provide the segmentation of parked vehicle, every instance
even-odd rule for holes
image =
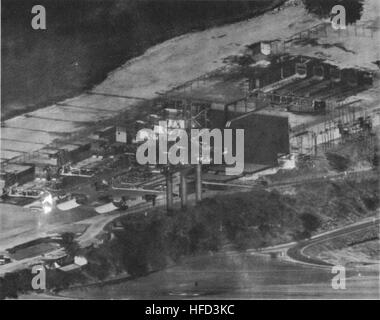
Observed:
[[[8,257],[4,255],[0,255],[0,265],[4,265],[9,263],[12,262],[11,258]]]

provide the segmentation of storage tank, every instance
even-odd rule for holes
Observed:
[[[356,70],[354,69],[346,69],[342,70],[342,77],[345,83],[352,87],[354,87],[358,86],[358,74]]]
[[[317,80],[322,80],[327,78],[328,76],[328,68],[323,64],[318,64],[314,66],[313,67],[313,74],[314,78],[319,79]]]
[[[330,71],[329,69],[330,75],[330,79],[331,81],[336,83],[341,82],[341,70],[339,68],[335,67],[330,67]]]
[[[296,61],[295,67],[296,73],[300,76],[304,78],[309,77],[313,75],[313,65],[316,63],[311,59],[301,57],[299,61],[297,63]]]

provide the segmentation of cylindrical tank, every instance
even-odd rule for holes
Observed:
[[[344,80],[345,83],[352,87],[354,87],[358,86],[358,75],[356,70],[354,69],[345,69],[343,70],[342,71],[342,76]]]
[[[325,77],[325,69],[323,65],[322,64],[318,64],[313,67],[313,75],[316,79],[323,80]]]
[[[336,67],[331,67],[330,70],[330,79],[332,82],[336,82],[336,83],[341,81],[341,71]]]

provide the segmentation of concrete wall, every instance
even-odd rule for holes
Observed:
[[[16,183],[21,184],[23,184],[34,179],[35,177],[35,167],[31,165],[11,164],[6,165],[2,166],[1,171],[1,180],[3,180],[5,185],[5,187],[7,187]]]
[[[287,117],[267,115],[251,113],[231,120],[229,128],[238,129],[244,129],[244,151],[245,163],[252,163],[272,165],[277,165],[278,154],[287,154],[290,152],[288,119]]]

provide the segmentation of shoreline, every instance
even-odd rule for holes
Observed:
[[[3,121],[1,130],[2,144],[10,146],[10,141],[18,141],[17,145],[12,145],[9,151],[6,146],[1,150],[3,161],[16,161],[25,154],[37,152],[55,141],[72,140],[83,137],[97,126],[104,126],[108,123],[115,123],[114,119],[123,113],[138,112],[141,99],[152,100],[157,97],[157,92],[164,92],[219,68],[230,65],[225,58],[246,53],[248,45],[263,40],[267,41],[279,39],[286,39],[291,35],[316,25],[323,20],[309,14],[303,5],[287,1],[276,10],[266,12],[253,18],[239,22],[179,36],[147,49],[144,54],[130,60],[109,73],[106,79],[100,84],[93,87],[93,92],[104,93],[104,95],[83,93],[78,96],[62,101],[58,104],[49,106]],[[349,65],[357,64],[357,56],[333,46],[324,50],[325,55],[324,59],[335,65],[341,66],[341,60],[347,58]],[[359,52],[362,46],[371,44],[375,48],[360,60],[360,67],[378,68],[372,63],[378,44],[371,42],[371,38],[364,38],[356,43],[349,42],[350,48]],[[302,54],[320,58],[320,46],[325,46],[325,42],[335,43],[337,35],[332,34],[330,39],[325,39],[317,46],[294,45],[289,53],[295,55]],[[371,7],[368,8],[363,21],[372,20]],[[374,97],[363,94],[363,98],[369,100]],[[137,100],[130,97],[139,97]]]
[[[95,287],[96,288],[110,285],[114,285],[143,278],[159,272],[170,272],[171,269],[180,268],[194,260],[211,257],[236,256],[256,256],[263,259],[269,259],[272,261],[286,265],[296,265],[302,267],[326,271],[330,274],[333,264],[317,257],[305,255],[304,249],[322,243],[330,241],[336,238],[345,238],[351,234],[366,229],[373,224],[379,223],[378,209],[371,213],[371,215],[359,221],[343,226],[340,228],[327,231],[321,231],[308,239],[296,242],[284,243],[277,245],[255,249],[222,249],[211,253],[201,252],[181,258],[179,262],[167,265],[164,269],[151,270],[146,274],[139,276],[133,276],[128,274],[121,276],[112,277],[106,280],[83,284],[75,284],[71,287],[60,291],[83,289]],[[356,272],[361,272],[368,275],[363,276],[363,279],[369,277],[372,272],[378,271],[375,263],[370,266],[356,266],[346,265],[347,271],[353,274],[348,278],[354,277]],[[113,222],[111,222],[103,229],[107,231],[107,226]],[[119,220],[124,218],[115,218]],[[284,253],[283,255],[278,253]]]
[[[138,111],[141,101],[129,97],[137,97],[141,99],[151,100],[157,97],[157,92],[164,92],[182,83],[186,82],[225,65],[224,58],[244,51],[246,46],[255,41],[267,38],[268,32],[258,28],[267,18],[269,26],[278,20],[278,15],[290,15],[282,21],[282,26],[276,25],[271,38],[286,37],[292,30],[283,30],[292,21],[305,14],[305,10],[302,6],[282,5],[283,1],[279,0],[281,5],[281,10],[266,12],[253,18],[235,23],[195,32],[188,33],[171,39],[147,49],[144,54],[130,60],[109,73],[107,77],[101,84],[94,86],[92,90],[96,92],[105,93],[103,96],[86,93],[34,111],[29,111],[21,115],[2,121],[1,135],[2,141],[2,160],[11,162],[27,153],[37,152],[55,141],[70,140],[83,137],[98,126],[103,126],[113,122],[120,114]],[[298,31],[315,23],[316,19],[309,19],[305,22],[292,27],[293,32]],[[11,150],[6,149],[11,140],[19,142],[16,146],[12,145]]]
[[[72,128],[68,128],[74,133],[82,134],[82,129],[93,129],[95,125],[103,125],[112,121],[122,113],[135,112],[139,112],[140,108],[138,108],[139,103],[136,98],[131,98],[130,96],[138,97],[142,99],[151,99],[157,91],[157,87],[170,88],[171,82],[170,71],[167,78],[151,79],[148,75],[156,75],[153,73],[148,73],[144,74],[145,78],[139,78],[139,73],[143,64],[147,61],[148,69],[154,66],[158,66],[158,74],[160,71],[160,62],[162,65],[161,72],[167,65],[173,75],[178,67],[172,59],[181,54],[184,56],[185,64],[184,68],[187,72],[187,68],[192,72],[190,76],[182,74],[175,78],[173,82],[177,82],[178,79],[182,80],[195,74],[201,70],[192,71],[190,63],[197,59],[197,55],[192,59],[186,60],[192,53],[192,48],[188,48],[192,41],[186,42],[187,40],[195,38],[204,33],[207,34],[206,41],[210,35],[208,32],[197,32],[180,36],[164,42],[145,51],[143,55],[132,59],[123,65],[109,73],[106,80],[102,84],[95,86],[94,90],[107,92],[107,98],[100,95],[95,98],[95,94],[83,93],[79,96],[69,100],[65,106],[74,105],[74,108],[86,108],[96,110],[93,106],[102,106],[105,101],[117,109],[108,111],[104,111],[104,118],[100,120],[90,122],[87,126],[80,128],[76,132],[75,119],[71,121],[73,122]],[[234,50],[225,50],[227,51],[217,55],[213,62],[207,60],[206,69],[215,67],[215,64],[222,63],[220,58],[227,53],[233,54]],[[5,127],[6,129],[13,128],[19,128],[17,121],[26,120],[36,121],[40,113],[36,111],[31,113],[37,116],[25,119],[21,116],[15,117],[19,119],[14,122],[10,121],[14,126]],[[126,92],[129,96],[129,98],[124,97],[119,99],[110,98],[111,95],[115,95]],[[132,78],[136,75],[136,84],[126,83],[125,79]],[[173,45],[178,50],[174,54],[171,52],[161,55],[162,51],[170,51]],[[216,46],[219,49],[224,49],[223,45],[231,45],[227,42],[223,43],[218,42]],[[212,37],[225,37],[219,29],[218,32],[213,33]],[[185,49],[181,51],[176,46],[181,41],[185,42],[183,45]],[[57,107],[57,106],[46,107],[47,110],[57,112]],[[110,117],[108,114],[115,111],[115,117]],[[62,126],[62,133],[66,133],[66,128]],[[257,40],[255,36],[251,36],[252,39],[247,39],[247,41],[254,39]],[[46,131],[53,136],[52,131]],[[242,25],[248,21],[241,21]],[[238,44],[244,48],[245,44]],[[151,64],[150,58],[154,61]],[[158,55],[158,59],[153,59]],[[93,112],[95,115],[99,112]],[[210,49],[214,50],[215,46]],[[195,47],[193,50],[198,50]],[[58,109],[61,107],[59,104]],[[229,38],[234,39],[234,37]]]
[[[137,59],[156,47],[167,42],[185,37],[191,34],[229,25],[232,24],[252,19],[259,16],[284,4],[287,0],[273,0],[272,3],[264,8],[257,8],[256,10],[246,13],[242,13],[233,17],[220,18],[209,21],[205,21],[202,26],[196,25],[191,27],[186,30],[174,31],[167,34],[163,34],[145,47],[134,50],[132,54],[127,54],[127,58],[117,66],[106,72],[103,76],[99,77],[87,85],[81,90],[75,90],[54,98],[50,98],[43,102],[37,102],[31,105],[19,106],[15,107],[15,110],[9,110],[3,111],[4,106],[0,109],[1,113],[1,122],[6,121],[16,117],[54,105],[65,100],[74,98],[89,91],[102,84],[109,76],[111,74],[119,69],[132,63]]]

